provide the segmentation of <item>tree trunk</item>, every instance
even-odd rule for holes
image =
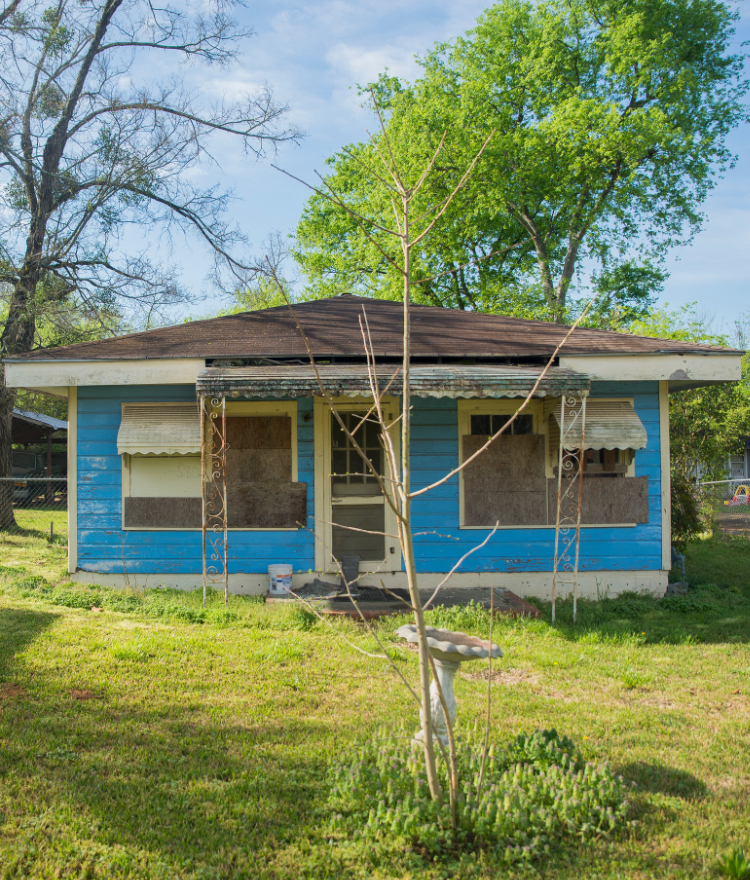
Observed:
[[[4,387],[4,375],[3,378],[3,387],[0,387],[0,531],[7,531],[13,529],[16,525],[13,510],[13,480],[8,478],[12,477],[12,423],[13,411],[16,399],[16,393]]]
[[[33,223],[27,242],[27,251],[20,277],[13,291],[8,314],[0,340],[0,347],[4,356],[28,352],[34,347],[37,308],[36,293],[41,274],[40,269],[46,223],[37,218]],[[17,392],[6,387],[4,369],[0,374],[0,478],[7,478],[12,476],[12,416]],[[13,489],[12,480],[0,479],[0,530],[8,530],[16,526],[12,507]]]

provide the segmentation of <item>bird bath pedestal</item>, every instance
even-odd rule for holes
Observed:
[[[503,656],[499,645],[462,633],[427,626],[426,631],[429,651],[434,661],[438,679],[448,711],[451,727],[456,718],[456,703],[453,687],[454,676],[462,662],[486,658],[491,655],[495,659]],[[430,690],[430,707],[433,733],[444,746],[448,744],[447,726],[436,683],[433,679]],[[411,643],[418,643],[417,627],[411,624],[400,627],[395,634]],[[425,732],[421,730],[415,735],[415,740],[422,741]]]

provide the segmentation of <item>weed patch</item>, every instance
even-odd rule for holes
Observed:
[[[609,835],[627,825],[628,787],[604,765],[586,764],[570,739],[558,736],[556,732],[543,730],[531,735],[521,734],[503,748],[491,747],[487,758],[484,783],[479,797],[475,795],[482,764],[481,737],[465,734],[457,739],[458,775],[464,782],[464,795],[458,799],[455,825],[447,803],[440,804],[430,799],[421,746],[384,732],[377,740],[362,744],[355,756],[334,764],[329,807],[336,815],[334,828],[367,841],[389,837],[401,841],[403,845],[423,850],[435,857],[462,851],[490,850],[501,863],[529,863],[551,854],[551,847],[577,840],[584,842]],[[443,790],[447,789],[447,771],[441,763]]]

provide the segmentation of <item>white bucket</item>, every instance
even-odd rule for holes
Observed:
[[[292,586],[292,575],[293,569],[292,565],[284,564],[268,565],[269,583],[269,594],[272,596],[284,596],[289,597]]]

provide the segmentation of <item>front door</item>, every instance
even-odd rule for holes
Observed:
[[[398,571],[401,566],[400,549],[397,538],[395,516],[384,498],[379,484],[331,410],[327,406],[324,410],[325,428],[325,447],[326,500],[325,557],[327,571],[339,571],[334,560],[342,561],[346,557],[358,557],[360,571]],[[358,444],[380,474],[387,477],[389,472],[384,451],[379,440],[380,427],[373,417],[363,421],[368,409],[368,405],[347,403],[338,405],[337,409],[348,430],[355,433]],[[387,420],[392,421],[392,412],[387,411]]]

